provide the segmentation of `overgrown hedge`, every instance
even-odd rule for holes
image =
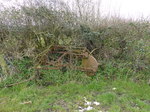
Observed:
[[[19,6],[10,8],[5,7],[1,9],[0,16],[0,47],[1,53],[9,57],[14,60],[21,60],[25,57],[28,57],[32,59],[39,53],[41,52],[49,46],[53,44],[57,44],[71,46],[85,46],[91,51],[96,48],[98,49],[92,54],[98,59],[100,63],[105,63],[114,61],[117,62],[119,60],[128,64],[132,70],[137,71],[148,71],[150,68],[150,25],[149,21],[140,20],[138,21],[129,20],[125,20],[115,17],[113,19],[97,17],[94,9],[92,14],[91,10],[85,10],[85,12],[91,12],[85,14],[79,7],[80,4],[78,0],[76,0],[75,4],[76,11],[68,5],[61,1],[55,1],[51,0],[47,1],[34,0],[30,0],[25,2]],[[89,7],[90,3],[86,4],[81,4],[88,7]]]

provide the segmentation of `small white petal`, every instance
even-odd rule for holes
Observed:
[[[91,105],[93,103],[88,101],[84,104],[87,105]]]
[[[101,105],[100,104],[99,102],[93,102],[93,104],[97,105]]]
[[[93,107],[89,106],[85,109],[88,111],[94,109]]]
[[[78,111],[80,112],[84,112],[84,109],[80,110]]]
[[[104,112],[100,110],[100,111],[97,112]]]
[[[114,90],[116,90],[116,88],[111,89]]]
[[[77,108],[82,109],[82,107],[80,106]]]

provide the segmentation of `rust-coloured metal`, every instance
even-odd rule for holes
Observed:
[[[54,69],[60,69],[64,68],[64,67],[69,69],[80,70],[86,72],[88,76],[94,76],[98,69],[98,63],[97,61],[85,47],[75,47],[59,46],[51,46],[49,50],[41,57],[39,58],[43,61],[40,61],[39,66],[35,68],[39,70],[44,69],[42,70]]]

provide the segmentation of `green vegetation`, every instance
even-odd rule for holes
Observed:
[[[70,112],[79,111],[79,106],[84,107],[84,96],[90,101],[97,101],[101,104],[93,108],[92,112],[96,112],[100,111],[105,112],[150,112],[150,54],[150,25],[149,21],[141,20],[133,21],[135,20],[125,20],[118,17],[106,18],[102,17],[98,9],[93,9],[92,1],[87,0],[86,2],[78,0],[74,0],[74,7],[71,7],[60,0],[55,1],[53,0],[27,0],[19,6],[8,8],[4,6],[1,6],[0,11],[0,84],[0,112]],[[38,76],[34,68],[43,59],[39,59],[36,57],[45,55],[43,51],[45,51],[52,45],[62,45],[78,47],[85,47],[90,51],[97,49],[93,52],[93,56],[97,59],[100,64],[97,74],[91,77],[86,76],[85,72],[68,70],[65,72],[58,70],[41,70]]]
[[[150,96],[149,91],[150,93],[150,87],[146,81],[146,77],[143,77],[144,73],[134,73],[134,71],[130,69],[123,64],[118,65],[121,68],[116,68],[117,65],[112,63],[107,63],[104,68],[100,68],[96,76],[92,77],[87,76],[85,73],[78,71],[68,71],[64,73],[62,71],[52,70],[45,70],[41,71],[42,77],[37,80],[33,80],[19,84],[11,87],[6,86],[29,78],[31,74],[35,72],[31,70],[24,67],[31,64],[31,60],[27,60],[16,62],[19,69],[23,73],[14,75],[8,78],[0,84],[1,89],[0,94],[0,112],[9,112],[13,111],[18,112],[50,112],[48,111],[64,112],[68,111],[70,112],[79,111],[79,106],[88,107],[84,105],[84,96],[90,101],[97,101],[101,104],[93,108],[92,112],[104,111],[113,112],[150,112]]]
[[[106,111],[113,112],[149,112],[150,110],[150,96],[149,91],[150,93],[150,88],[147,84],[143,83],[138,84],[131,81],[123,80],[118,80],[112,81],[103,79],[103,77],[100,77],[102,78],[98,80],[94,79],[84,84],[74,81],[64,83],[66,84],[54,85],[50,85],[46,87],[34,85],[31,85],[28,83],[18,85],[11,88],[3,88],[0,92],[0,111],[3,112],[13,112],[11,111],[18,112],[54,112],[67,112],[65,111],[73,112],[77,111],[79,106],[83,106],[84,104],[84,98],[82,97],[86,97],[89,101],[97,101],[101,103],[99,104],[101,105],[93,107],[96,108],[91,112],[97,112],[101,110],[101,111],[106,112]],[[117,88],[114,91],[113,88]]]

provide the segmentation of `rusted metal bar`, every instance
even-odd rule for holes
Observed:
[[[48,56],[49,55],[51,55],[53,57],[51,61],[49,62],[45,62],[46,64],[44,65],[47,65],[39,68],[36,69],[42,69],[46,70],[51,69],[61,69],[63,67],[67,67],[74,70],[79,70],[84,71],[88,74],[86,75],[94,75],[96,72],[98,68],[98,63],[97,61],[90,53],[85,47],[72,47],[62,46],[56,45],[58,46],[52,46],[48,52],[45,54],[47,54],[46,58],[47,57],[46,61],[49,61]],[[74,65],[76,60],[79,61],[79,60],[81,61],[81,65],[75,66]],[[53,56],[54,54],[54,58]],[[53,67],[50,67],[51,66]]]

